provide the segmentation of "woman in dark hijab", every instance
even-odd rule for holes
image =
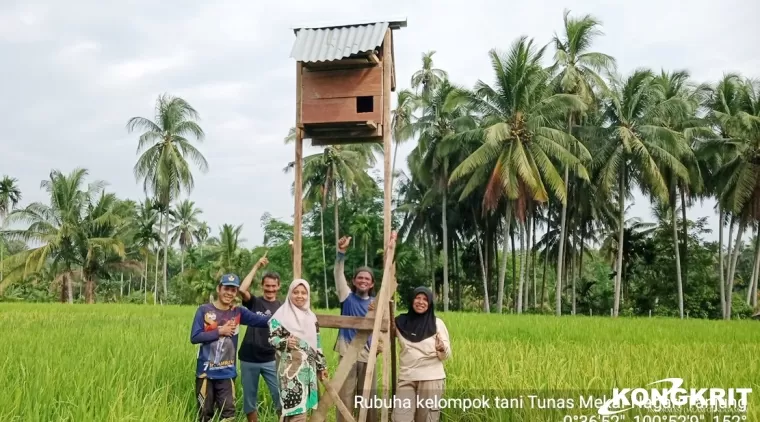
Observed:
[[[435,316],[434,307],[433,292],[425,287],[418,287],[412,293],[410,309],[404,314],[398,316],[395,320],[399,345],[399,369],[397,391],[397,398],[411,405],[396,406],[393,411],[393,422],[437,422],[440,417],[440,409],[437,404],[445,389],[445,373],[443,362],[451,357],[451,349],[447,328],[441,319]],[[422,403],[435,403],[428,407],[417,407],[418,397]]]

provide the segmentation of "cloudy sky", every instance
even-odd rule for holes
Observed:
[[[594,14],[604,22],[604,35],[594,49],[615,56],[624,74],[637,67],[687,69],[700,81],[716,81],[726,70],[760,78],[760,50],[758,46],[760,3],[755,0],[695,1],[641,0],[635,2],[538,0],[522,2],[473,0],[428,2],[412,0],[361,1],[345,0],[258,2],[254,1],[122,0],[15,1],[0,0],[0,123],[0,173],[19,178],[25,202],[46,200],[38,185],[54,167],[67,173],[78,166],[89,169],[91,179],[106,180],[119,196],[140,199],[144,196],[131,171],[136,159],[136,136],[126,133],[125,122],[132,116],[152,117],[155,98],[165,92],[184,97],[200,112],[207,139],[200,147],[210,164],[210,173],[196,175],[196,188],[191,195],[216,234],[223,223],[243,224],[248,246],[263,241],[259,219],[265,211],[290,221],[294,204],[290,191],[293,176],[282,171],[294,152],[281,141],[294,122],[295,62],[289,57],[294,38],[291,27],[323,21],[346,21],[400,17],[408,19],[408,27],[395,33],[398,86],[405,88],[424,51],[436,50],[435,65],[448,71],[454,81],[469,87],[479,79],[491,82],[487,53],[490,48],[507,49],[515,38],[526,34],[542,45],[561,27],[563,9]],[[690,218],[714,215],[712,202],[690,209]],[[648,203],[639,200],[631,214],[649,219]]]

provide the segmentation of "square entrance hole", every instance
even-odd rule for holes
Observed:
[[[372,96],[361,96],[356,98],[356,113],[368,113],[373,112],[374,102]]]

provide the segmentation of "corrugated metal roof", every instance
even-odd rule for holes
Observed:
[[[338,60],[362,52],[374,50],[382,44],[385,33],[389,26],[389,22],[379,22],[370,24],[316,29],[306,28],[297,30],[295,43],[291,52],[291,57],[303,62],[316,62]]]

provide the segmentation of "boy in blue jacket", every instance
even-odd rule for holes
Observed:
[[[236,361],[239,327],[240,323],[249,327],[268,328],[269,318],[255,313],[243,307],[233,306],[241,282],[236,274],[224,274],[217,287],[217,297],[214,302],[201,305],[197,310],[193,322],[190,340],[192,344],[200,344],[196,367],[196,392],[199,408],[198,418],[200,422],[207,422],[214,418],[215,408],[220,408],[222,420],[234,420],[235,412],[234,380],[237,374]]]

